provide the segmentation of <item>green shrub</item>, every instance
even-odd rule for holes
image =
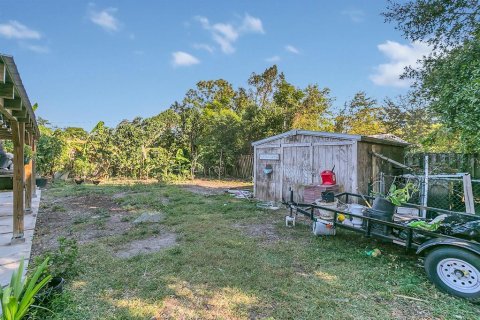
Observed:
[[[48,284],[52,277],[51,275],[45,275],[40,281],[40,278],[46,271],[48,263],[48,257],[35,270],[35,271],[31,277],[27,277],[22,281],[23,270],[24,266],[24,260],[22,259],[18,268],[12,275],[10,284],[4,288],[0,288],[0,294],[2,313],[0,320],[19,320],[25,317],[35,301],[35,295],[44,287]]]

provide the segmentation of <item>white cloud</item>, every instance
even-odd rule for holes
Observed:
[[[10,39],[39,39],[42,37],[39,32],[29,28],[17,21],[13,20],[4,24],[0,24],[0,36]]]
[[[264,34],[265,32],[263,28],[262,21],[258,18],[246,14],[239,26],[231,23],[219,23],[211,24],[208,18],[200,16],[194,17],[206,31],[207,29],[211,34],[213,41],[219,45],[222,52],[229,54],[235,52],[234,44],[240,36],[249,33],[257,33]]]
[[[113,15],[117,12],[117,8],[108,8],[101,10],[97,10],[91,5],[89,16],[90,21],[107,31],[112,32],[118,31],[120,27],[120,23],[118,19]]]
[[[31,51],[38,53],[48,53],[50,52],[50,48],[47,46],[40,45],[36,45],[24,44],[23,47]]]
[[[285,48],[285,50],[291,53],[298,54],[300,53],[299,49],[298,49],[295,47],[291,45],[286,45]]]
[[[198,50],[204,50],[209,52],[212,53],[214,52],[214,48],[211,46],[207,44],[201,43],[195,43],[197,44],[193,44],[193,47]]]
[[[411,66],[414,67],[418,65],[418,60],[427,55],[431,52],[431,48],[427,44],[420,42],[414,42],[408,45],[403,45],[397,42],[391,41],[387,41],[377,46],[377,47],[389,60],[387,63],[378,65],[375,69],[375,73],[369,77],[376,85],[385,86],[402,87],[406,87],[410,85],[411,81],[407,79],[400,79],[401,74],[402,74],[407,66]]]
[[[201,63],[200,62],[197,58],[190,54],[185,52],[179,51],[172,53],[172,62],[173,66],[189,66],[197,64]]]
[[[246,14],[243,20],[243,21],[242,25],[240,29],[244,32],[260,33],[263,34],[265,33],[262,22],[259,18],[256,18]]]
[[[276,55],[273,56],[265,59],[266,61],[272,63],[279,62],[281,60],[280,56]]]
[[[352,22],[357,22],[355,23],[363,22],[365,19],[365,13],[363,10],[357,9],[346,9],[348,10],[344,10],[341,12],[343,16],[344,15],[348,16]]]

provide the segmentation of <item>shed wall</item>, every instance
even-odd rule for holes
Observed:
[[[255,146],[255,166],[254,171],[255,195],[258,199],[279,201],[283,198],[288,200],[290,186],[294,191],[294,197],[296,201],[303,201],[303,186],[311,184],[321,184],[320,172],[335,167],[337,182],[342,187],[342,191],[355,192],[357,181],[357,141],[336,138],[301,135],[295,135],[274,140]],[[272,166],[273,172],[266,176],[263,170],[267,164]],[[279,160],[266,160],[260,158],[279,154]]]
[[[358,191],[364,194],[368,194],[368,186],[373,183],[374,191],[379,191],[377,182],[382,171],[386,175],[397,175],[397,170],[390,163],[375,156],[370,152],[374,151],[398,162],[403,163],[404,159],[404,147],[400,146],[377,144],[366,142],[358,142],[358,157],[357,162],[358,168]]]

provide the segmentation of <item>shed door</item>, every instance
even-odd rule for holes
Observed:
[[[289,199],[289,188],[292,187],[294,191],[294,201],[303,201],[303,186],[313,184],[321,184],[320,172],[324,170],[331,170],[335,165],[335,170],[337,181],[343,191],[348,191],[352,192],[355,185],[356,173],[356,160],[353,151],[355,141],[337,141],[333,142],[326,142],[282,145],[282,167],[283,176],[281,180],[282,186],[282,194],[285,199]]]
[[[302,201],[303,188],[302,187],[313,183],[312,156],[313,147],[311,143],[306,143],[304,144],[292,144],[290,145],[286,144],[282,145],[282,162],[283,176],[281,181],[282,183],[282,194],[285,199],[289,199],[289,188],[291,187],[294,191],[294,201]]]

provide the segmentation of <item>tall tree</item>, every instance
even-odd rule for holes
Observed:
[[[406,38],[413,41],[423,41],[430,44],[434,50],[430,56],[423,59],[421,68],[415,70],[411,68],[404,75],[413,78],[417,81],[414,87],[417,98],[422,98],[425,102],[444,124],[443,130],[447,130],[454,136],[459,136],[464,151],[470,151],[477,150],[480,146],[480,0],[418,0],[405,2],[391,1],[384,14],[386,21],[395,22]]]
[[[356,93],[353,99],[345,104],[344,107],[335,118],[335,132],[340,132],[352,134],[371,135],[385,132],[385,128],[382,121],[382,108],[378,105],[376,100],[367,96],[365,92],[361,91]]]

